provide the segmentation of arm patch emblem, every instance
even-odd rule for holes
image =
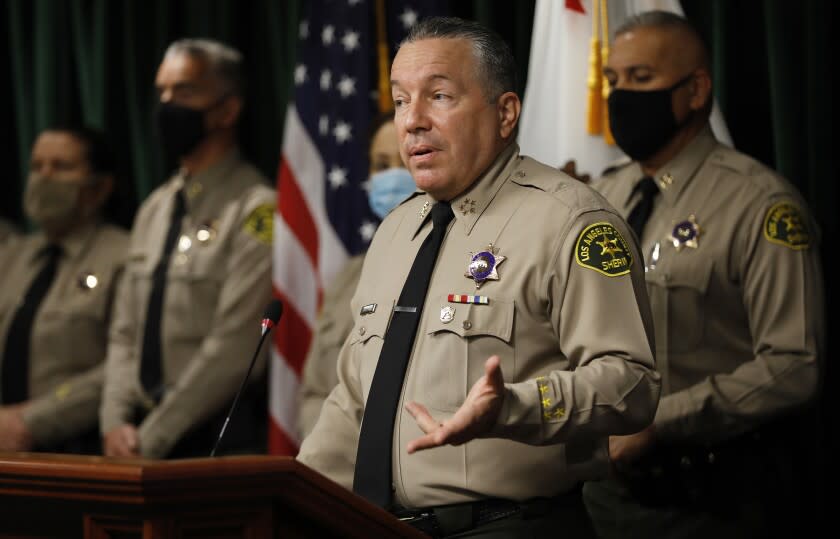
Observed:
[[[270,204],[263,204],[254,209],[247,217],[243,226],[244,230],[253,236],[259,241],[266,244],[271,244],[273,237],[273,225],[274,207]]]
[[[764,236],[770,242],[782,245],[795,250],[801,250],[808,249],[810,245],[810,237],[806,222],[802,215],[801,210],[795,205],[789,202],[779,202],[771,207],[766,214],[763,227]]]
[[[633,262],[631,250],[624,239],[611,223],[599,222],[587,226],[580,234],[575,249],[575,260],[581,266],[595,271],[609,277],[621,276],[629,273]]]

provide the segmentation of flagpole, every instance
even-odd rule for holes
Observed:
[[[590,41],[590,49],[587,84],[588,88],[587,101],[587,133],[594,135],[601,134],[603,125],[602,110],[603,106],[602,101],[602,77],[601,52],[599,20],[599,0],[592,0],[592,35]]]
[[[603,124],[602,132],[605,142],[610,145],[615,145],[615,141],[612,135],[609,123],[608,100],[610,89],[609,85],[603,76],[603,73],[598,73],[601,80],[602,104],[602,113],[601,117]],[[600,1],[601,10],[602,40],[603,45],[601,49],[601,67],[606,66],[608,61],[610,49],[610,43],[608,13],[606,0],[593,0],[593,4]]]
[[[388,42],[387,42],[384,0],[376,0],[377,51],[378,71],[378,106],[380,114],[392,108],[389,72],[388,65],[389,57]]]

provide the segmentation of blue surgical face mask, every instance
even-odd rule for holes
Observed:
[[[368,195],[369,203],[372,210],[381,220],[396,206],[416,190],[416,186],[408,170],[404,168],[391,168],[375,173],[370,177]]]

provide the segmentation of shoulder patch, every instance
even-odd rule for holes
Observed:
[[[801,250],[808,249],[810,245],[810,235],[804,218],[799,207],[789,202],[779,202],[771,207],[765,216],[763,228],[764,237],[770,242],[782,245],[795,250]]]
[[[244,230],[253,236],[262,243],[271,244],[273,237],[273,225],[274,207],[270,204],[262,204],[254,209],[247,217],[243,226]]]
[[[625,240],[612,224],[605,222],[599,222],[587,226],[580,234],[575,249],[575,260],[581,266],[598,272],[609,277],[615,277],[629,273],[633,262],[631,251]]]

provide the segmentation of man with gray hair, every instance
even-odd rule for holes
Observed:
[[[653,366],[651,322],[639,252],[623,219],[592,189],[552,168],[520,155],[514,137],[521,106],[515,90],[515,67],[511,51],[499,37],[475,22],[435,17],[419,23],[401,45],[392,66],[391,83],[400,153],[419,189],[383,220],[367,253],[352,305],[354,326],[338,357],[338,384],[326,400],[313,431],[303,442],[298,460],[433,536],[539,537],[554,534],[588,538],[592,533],[580,496],[580,481],[607,474],[606,437],[636,431],[649,423],[658,398],[659,380]]]
[[[205,456],[212,450],[228,407],[248,367],[246,351],[252,347],[264,305],[271,299],[270,254],[275,195],[264,176],[243,160],[236,146],[236,128],[244,102],[240,53],[216,41],[193,39],[174,42],[166,52],[155,79],[159,97],[157,118],[162,145],[167,157],[179,166],[172,178],[152,193],[139,209],[133,228],[125,277],[116,297],[106,365],[106,378],[100,415],[105,455],[115,456],[176,457]],[[219,452],[264,452],[267,416],[264,390],[246,393]],[[257,381],[265,369],[265,355],[257,365]]]

